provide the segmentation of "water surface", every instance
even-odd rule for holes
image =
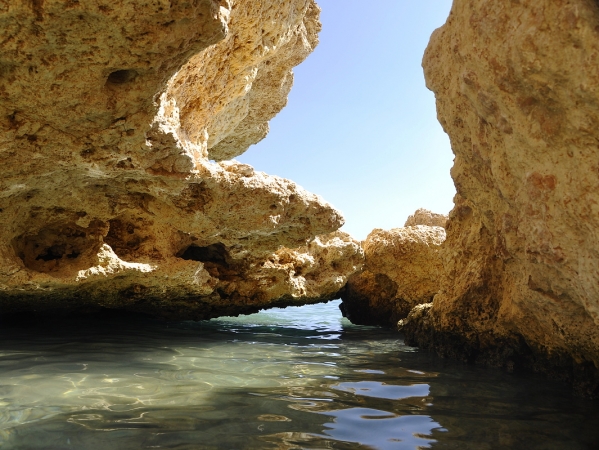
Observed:
[[[0,330],[0,448],[5,449],[353,449],[599,449],[599,404],[572,397],[568,388],[538,376],[514,374],[468,366],[438,358],[404,345],[400,335],[380,328],[355,326],[340,317],[337,301],[328,304],[269,311],[238,318],[223,318],[201,323],[183,322],[167,324],[149,319],[125,317],[98,320],[54,321],[27,327],[2,322]]]

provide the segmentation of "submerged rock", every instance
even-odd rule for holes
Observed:
[[[599,178],[598,173],[599,143],[599,3],[585,0],[557,1],[550,0],[501,2],[455,0],[446,24],[434,32],[423,61],[427,84],[436,95],[438,116],[450,139],[456,157],[452,173],[458,195],[448,223],[442,261],[447,274],[431,308],[418,310],[402,327],[410,342],[437,349],[440,353],[511,368],[527,367],[547,371],[561,378],[574,380],[581,392],[599,396]]]
[[[101,307],[141,311],[166,317],[199,319],[254,311],[269,306],[330,300],[362,262],[362,250],[348,235],[335,231],[344,223],[340,214],[321,198],[284,179],[264,174],[230,159],[265,136],[268,122],[285,104],[292,81],[291,68],[303,60],[318,42],[319,10],[313,0],[201,0],[190,2],[121,0],[115,3],[46,1],[0,5],[0,152],[3,161],[0,184],[0,312],[55,310],[91,310]]]
[[[437,226],[417,225],[389,230],[374,229],[362,244],[366,261],[362,271],[351,276],[341,295],[343,301],[341,308],[344,315],[355,324],[396,326],[398,320],[405,318],[413,307],[419,304],[431,302],[434,295],[438,292],[443,271],[443,266],[440,254],[441,246],[445,239],[445,230]],[[431,213],[427,211],[426,217],[431,217]],[[418,210],[417,215],[421,212],[426,210]]]

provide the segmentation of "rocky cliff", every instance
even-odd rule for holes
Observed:
[[[450,138],[456,161],[451,173],[458,191],[449,221],[443,258],[447,274],[431,308],[420,308],[402,325],[410,342],[437,349],[442,353],[517,369],[523,365],[574,380],[581,392],[597,396],[599,381],[599,129],[599,3],[591,0],[548,0],[497,2],[485,0],[455,0],[447,23],[432,35],[423,63],[428,87],[435,92],[439,119]]]
[[[200,319],[218,315],[257,311],[261,307],[331,299],[362,262],[362,249],[349,236],[335,231],[343,224],[342,216],[326,202],[287,180],[262,173],[230,160],[266,135],[268,122],[284,105],[293,79],[291,68],[303,60],[317,43],[319,9],[312,0],[234,0],[154,1],[49,0],[0,2],[0,152],[2,159],[0,186],[0,312],[37,310],[119,308],[165,316]]]

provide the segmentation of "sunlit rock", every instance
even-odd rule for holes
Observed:
[[[291,68],[303,60],[318,42],[319,9],[312,0],[258,1],[199,0],[194,2],[121,0],[114,3],[47,0],[43,2],[13,2],[0,4],[0,152],[2,160],[0,187],[0,304],[2,312],[57,309],[92,310],[99,307],[120,308],[165,316],[196,319],[253,311],[272,305],[293,304],[331,299],[362,262],[359,244],[336,230],[344,223],[341,215],[321,198],[284,179],[254,171],[250,166],[228,160],[265,136],[268,122],[285,104],[292,81]]]
[[[362,244],[365,256],[365,263],[362,271],[351,276],[342,293],[343,302],[341,306],[344,315],[356,324],[395,326],[400,319],[405,318],[413,307],[419,304],[431,302],[434,295],[438,292],[443,268],[440,252],[441,246],[445,239],[445,230],[439,226],[416,225],[388,230],[374,229]]]
[[[417,210],[414,214],[409,216],[404,226],[405,227],[420,225],[433,226],[441,227],[445,228],[448,217],[446,215],[434,213],[428,210],[422,208]]]
[[[522,366],[548,371],[561,378],[574,379],[582,393],[599,394],[599,206],[599,70],[599,3],[585,0],[557,1],[550,0],[497,2],[478,0],[455,0],[447,23],[432,35],[423,63],[428,87],[435,92],[439,119],[450,138],[456,160],[452,172],[458,195],[449,219],[442,261],[447,274],[431,308],[403,328],[411,342],[434,348],[442,353],[517,369]]]

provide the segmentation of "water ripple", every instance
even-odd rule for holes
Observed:
[[[337,303],[274,311],[238,318],[224,318],[202,323],[163,323],[137,317],[56,322],[41,328],[5,325],[0,330],[0,448],[5,449],[124,449],[157,448],[198,449],[288,449],[311,448],[360,449],[477,448],[536,448],[552,441],[559,448],[593,448],[599,435],[597,405],[570,397],[561,386],[535,378],[501,373],[444,361],[405,345],[395,333],[375,328],[354,326],[339,317]]]

